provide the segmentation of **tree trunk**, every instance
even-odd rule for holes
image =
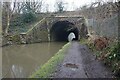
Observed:
[[[8,35],[8,32],[10,24],[10,19],[9,12],[8,10],[7,17],[7,26],[5,30],[5,34]]]

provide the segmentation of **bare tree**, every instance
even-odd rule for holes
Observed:
[[[55,5],[57,12],[61,12],[65,11],[65,5],[66,3],[61,0],[57,1],[56,1]]]
[[[16,2],[16,4],[15,13],[19,14],[23,11],[22,10],[25,6],[25,2]]]
[[[49,12],[49,4],[46,4],[45,8],[46,12]]]
[[[6,12],[6,18],[7,16],[6,20],[7,18],[7,24],[5,30],[5,34],[8,34],[8,30],[10,25],[10,20],[14,12],[16,6],[16,0],[15,1],[15,2],[11,3],[13,2],[3,2],[3,10],[6,10],[3,12]],[[13,7],[10,6],[13,4]]]
[[[9,30],[11,18],[13,14],[18,14],[23,13],[23,9],[27,6],[28,7],[35,13],[41,12],[42,7],[43,3],[43,0],[26,0],[23,2],[18,2],[15,0],[11,2],[3,2],[3,6],[2,4],[3,8],[2,7],[3,11],[3,15],[5,18],[6,19],[4,23],[6,23],[6,26],[4,28],[4,32],[7,36]]]
[[[0,35],[2,31],[2,22],[1,24],[2,20],[2,2],[0,2]]]
[[[32,11],[33,9],[33,12],[37,13],[41,12],[41,11],[43,4],[43,0],[28,0],[25,2],[25,6],[29,7]]]

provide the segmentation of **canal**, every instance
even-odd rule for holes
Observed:
[[[46,42],[42,43],[31,44],[23,45],[13,45],[7,46],[2,48],[2,74],[4,78],[26,78],[30,76],[31,74],[37,70],[53,56],[54,56],[55,53],[59,51],[58,50],[62,48],[62,46],[66,43],[64,42],[55,42],[47,43],[49,42]]]

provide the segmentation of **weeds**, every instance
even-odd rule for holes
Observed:
[[[94,45],[94,43],[92,43],[87,40],[84,40],[80,41],[84,44],[85,43],[86,44],[87,42],[87,46],[94,52],[98,59],[102,60],[105,64],[105,65],[109,66],[112,70],[116,77],[120,77],[120,42],[116,41],[110,42],[109,46],[108,46],[102,50],[98,51],[98,49],[97,51]]]

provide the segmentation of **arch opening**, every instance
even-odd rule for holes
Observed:
[[[75,36],[74,40],[78,40],[79,34],[78,28],[72,23],[68,21],[60,21],[56,22],[56,23],[52,25],[52,27],[50,31],[50,37],[51,41],[68,41],[68,36],[72,31],[75,35]]]

